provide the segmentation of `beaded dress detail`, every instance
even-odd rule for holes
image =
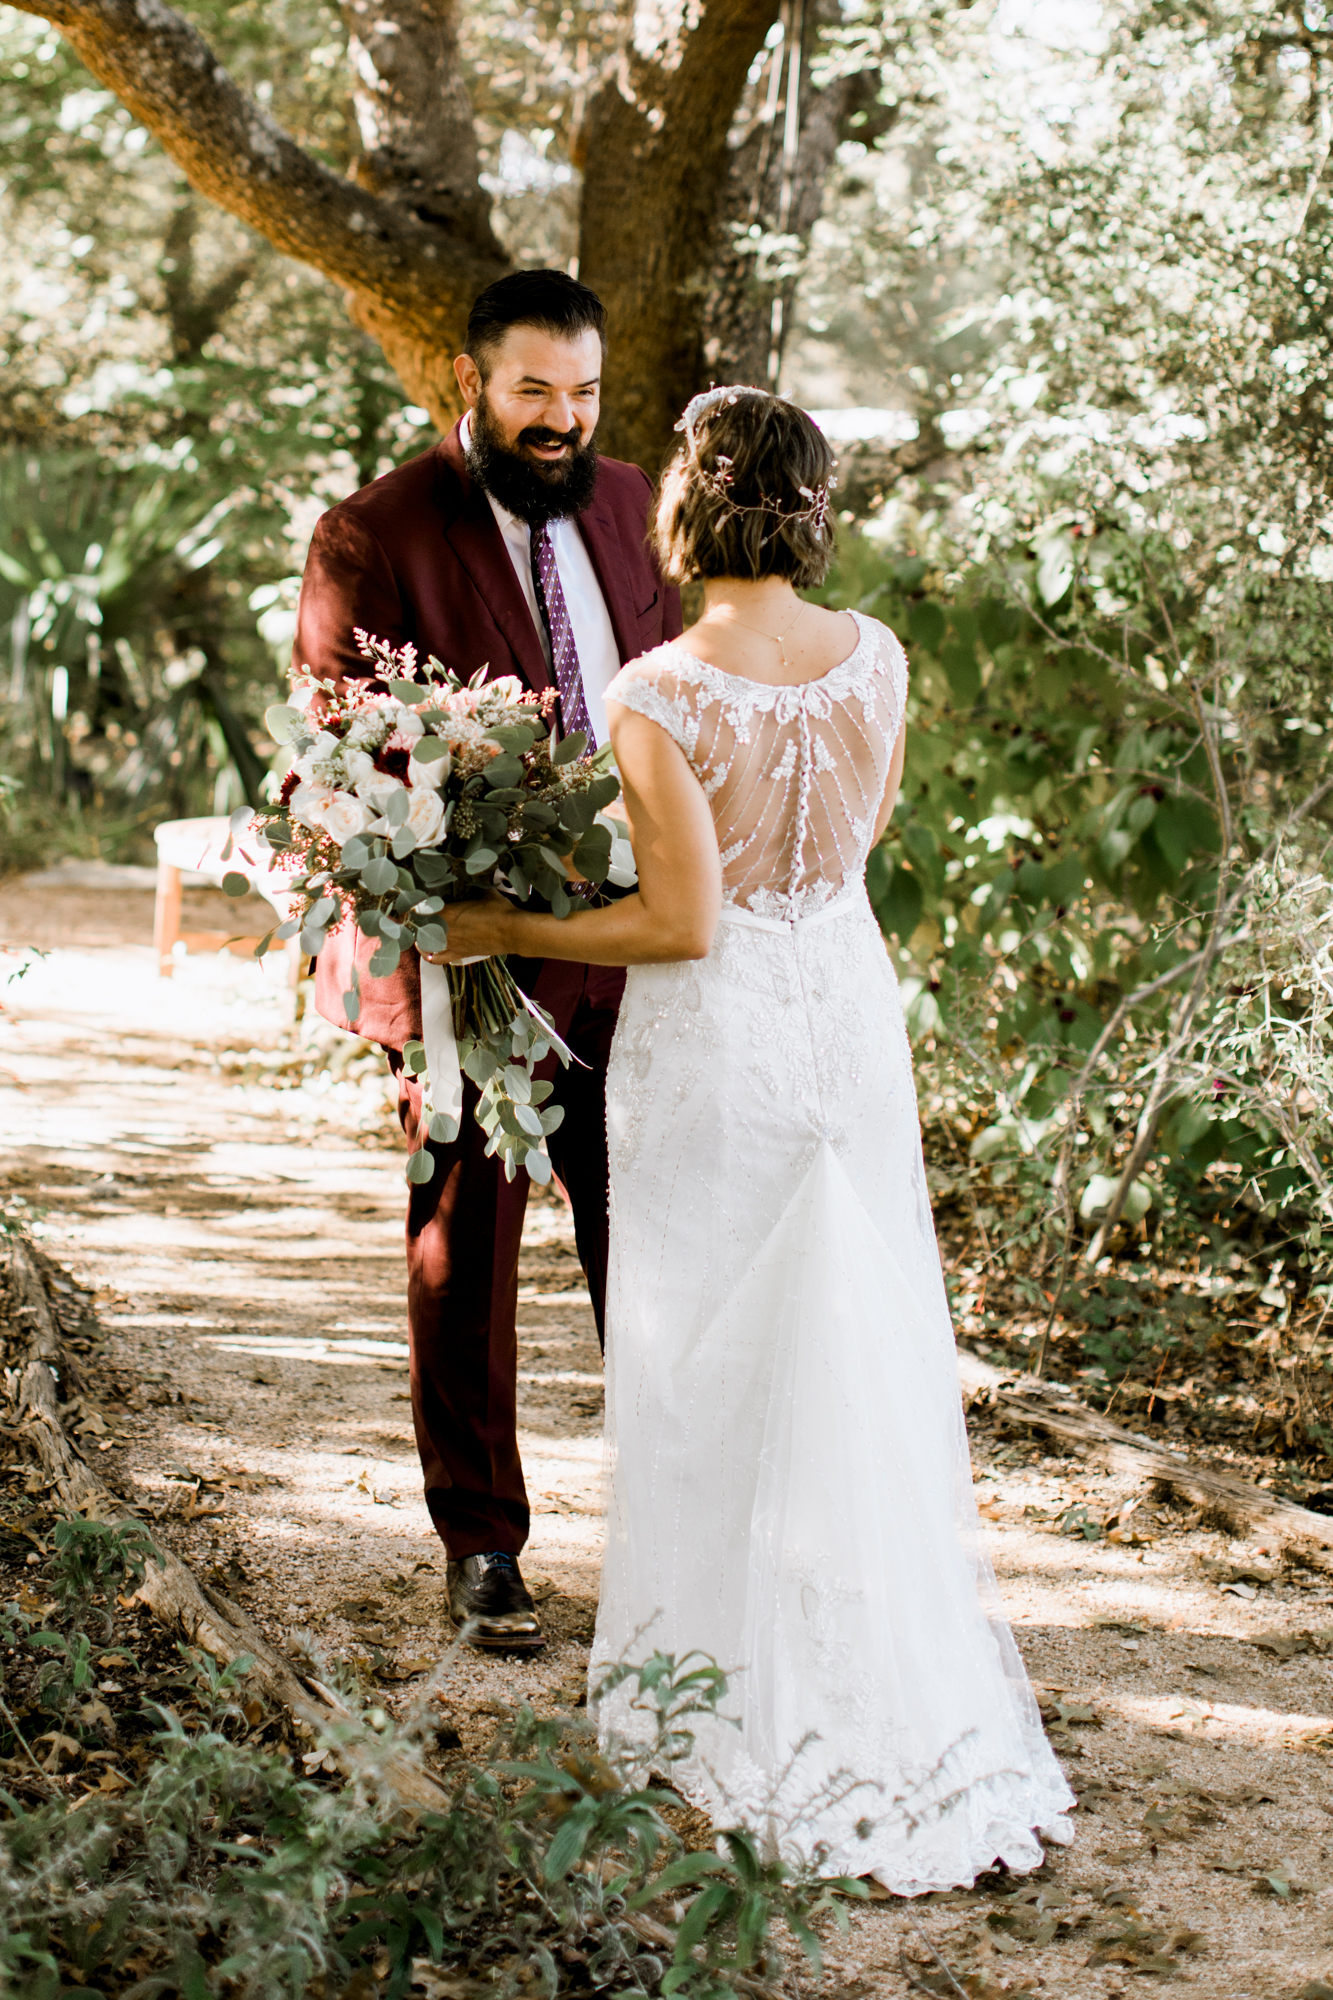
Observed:
[[[611,1220],[607,1371],[608,1536],[590,1681],[651,1651],[708,1653],[732,1674],[727,1723],[703,1721],[692,1757],[671,1776],[720,1826],[742,1824],[829,1873],[872,1874],[907,1895],[967,1883],[998,1858],[1017,1871],[1041,1864],[1039,1833],[1066,1842],[1072,1797],[1051,1751],[978,1538],[953,1338],[925,1181],[910,1056],[895,976],[864,890],[864,868],[906,702],[906,659],[888,628],[855,613],[859,636],[850,657],[818,681],[781,689],[723,673],[671,643],[629,664],[606,695],[661,725],[685,753],[711,804],[722,861],[725,906],[706,960],[630,968],[607,1079]],[[627,1683],[599,1704],[603,1737],[645,1735]]]

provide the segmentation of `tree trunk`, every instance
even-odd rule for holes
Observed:
[[[681,408],[707,380],[702,317],[715,252],[719,195],[728,175],[728,136],[753,61],[779,11],[779,0],[707,0],[687,28],[682,4],[673,9],[675,28],[662,28],[663,8],[639,0],[631,38],[615,73],[588,107],[581,218],[580,276],[607,304],[610,332],[602,439],[605,450],[656,473]]]
[[[710,380],[750,383],[777,389],[805,245],[820,211],[837,147],[856,115],[858,138],[877,138],[893,121],[893,112],[877,105],[878,79],[874,71],[843,74],[818,88],[813,84],[811,59],[820,30],[841,18],[837,0],[782,0],[782,38],[771,46],[754,86],[746,115],[732,132],[727,173],[717,213],[709,285],[703,316],[704,358]]]

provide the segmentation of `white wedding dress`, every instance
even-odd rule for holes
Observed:
[[[1015,1871],[1040,1865],[1038,1832],[1064,1843],[1072,1797],[1049,1746],[978,1539],[951,1327],[925,1182],[910,1056],[894,972],[864,890],[864,867],[906,701],[906,659],[888,628],[860,615],[855,651],[821,680],[783,689],[727,675],[670,643],[628,665],[607,696],[654,720],[682,747],[711,802],[723,865],[724,909],[707,959],[631,968],[607,1077],[611,1234],[607,1363],[608,1535],[590,1685],[617,1661],[702,1650],[732,1675],[725,1723],[706,1720],[672,1779],[722,1826],[742,1824],[826,1873],[869,1873],[903,1895],[966,1883],[1000,1857]],[[603,1738],[643,1739],[650,1727],[625,1684],[599,1704]]]

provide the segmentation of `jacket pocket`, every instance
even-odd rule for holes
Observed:
[[[660,599],[660,591],[654,590],[653,595],[648,604],[636,612],[636,617],[640,620],[648,619],[657,609]]]

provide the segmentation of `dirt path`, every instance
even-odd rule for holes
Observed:
[[[12,884],[0,892],[0,939],[50,951],[0,993],[0,1125],[4,1194],[40,1217],[43,1245],[94,1297],[100,1333],[87,1341],[83,1444],[179,1553],[241,1601],[275,1641],[361,1659],[390,1695],[448,1642],[441,1551],[422,1506],[406,1396],[399,1143],[376,1055],[311,1023],[294,1039],[283,975],[229,957],[184,959],[169,982],[155,977],[148,893]],[[1259,1540],[1238,1541],[1090,1467],[980,1426],[973,1437],[986,1544],[1081,1805],[1076,1843],[1028,1883],[998,1878],[973,1895],[928,1899],[911,1912],[973,1994],[1028,1993],[1071,2000],[1126,1994],[1142,1974],[1183,1980],[1219,2000],[1313,2000],[1333,1994],[1333,1601],[1328,1579]],[[573,1700],[581,1691],[595,1607],[600,1543],[600,1364],[566,1213],[554,1199],[531,1204],[520,1281],[522,1447],[536,1514],[525,1570],[540,1595],[550,1645],[533,1663],[469,1657],[457,1673],[451,1717],[466,1748],[482,1748],[495,1701],[522,1693]],[[832,1951],[833,1993],[905,1993],[899,1947],[918,1948],[899,1904],[858,1911],[850,1940]],[[198,927],[236,922],[199,897]],[[1137,1499],[1114,1544],[1104,1524]]]

